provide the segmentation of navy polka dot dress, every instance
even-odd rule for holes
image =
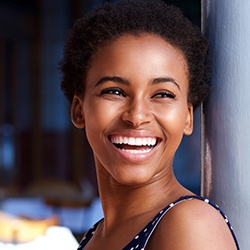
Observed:
[[[183,196],[160,211],[143,229],[140,233],[138,233],[130,243],[121,250],[144,250],[152,234],[163,216],[173,207],[179,203],[184,201],[187,200],[194,199],[198,199],[203,201],[217,209],[223,217],[229,228],[235,241],[238,250],[240,249],[234,232],[232,227],[227,217],[224,213],[218,206],[207,199],[203,197],[199,196]],[[86,245],[93,235],[98,225],[103,219],[98,222],[90,229],[82,240],[78,248],[78,250],[80,250],[84,249],[85,244]]]

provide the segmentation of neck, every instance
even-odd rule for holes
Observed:
[[[100,196],[104,212],[105,222],[106,227],[111,227],[117,223],[122,223],[129,220],[136,218],[140,216],[148,216],[151,218],[161,210],[161,209],[181,196],[188,194],[188,191],[181,186],[175,178],[173,173],[169,174],[159,179],[146,184],[130,186],[122,185],[118,183],[110,177],[104,178],[98,178],[98,182],[100,191]]]

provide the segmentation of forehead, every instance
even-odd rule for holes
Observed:
[[[132,43],[133,41],[142,44],[148,44],[150,43],[160,47],[166,46],[174,50],[185,58],[185,56],[181,49],[180,49],[176,46],[172,44],[168,41],[162,37],[156,34],[152,33],[147,33],[144,32],[140,33],[128,33],[122,34],[119,36],[103,44],[101,44],[97,47],[96,51],[92,57],[93,59],[98,52],[102,51],[106,48],[111,47],[109,46],[114,46],[117,44],[121,45],[122,44]]]
[[[98,75],[101,71],[107,74],[117,74],[135,71],[138,75],[141,74],[147,75],[148,74],[162,74],[166,71],[166,74],[172,74],[173,72],[178,75],[184,75],[188,82],[188,71],[187,62],[184,55],[181,50],[175,47],[162,38],[156,35],[145,33],[138,35],[125,34],[98,49],[91,59],[89,71],[86,74],[93,73]]]

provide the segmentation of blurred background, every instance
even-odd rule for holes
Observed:
[[[98,196],[94,165],[91,150],[82,131],[76,130],[71,124],[69,114],[69,106],[60,89],[60,74],[58,70],[58,63],[62,57],[64,42],[68,31],[75,20],[91,9],[106,2],[103,0],[0,0],[0,207],[1,211],[17,216],[24,216],[33,219],[41,219],[56,215],[59,220],[58,224],[68,227],[76,237],[83,234],[102,214]],[[177,153],[174,166],[177,177],[183,185],[198,194],[200,186],[200,117],[198,108],[195,113],[195,130],[193,135],[183,140],[181,147]],[[200,26],[200,0],[166,0],[166,2],[176,4],[192,22]]]

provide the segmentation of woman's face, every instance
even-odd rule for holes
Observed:
[[[84,98],[75,96],[72,106],[72,121],[79,128],[85,127],[87,137],[93,150],[98,174],[118,183],[129,185],[151,182],[172,172],[172,164],[174,156],[184,134],[188,135],[192,133],[193,121],[193,107],[187,103],[188,87],[188,74],[187,63],[182,53],[160,37],[148,34],[144,34],[140,36],[125,35],[100,49],[92,59],[90,68],[87,74]]]

